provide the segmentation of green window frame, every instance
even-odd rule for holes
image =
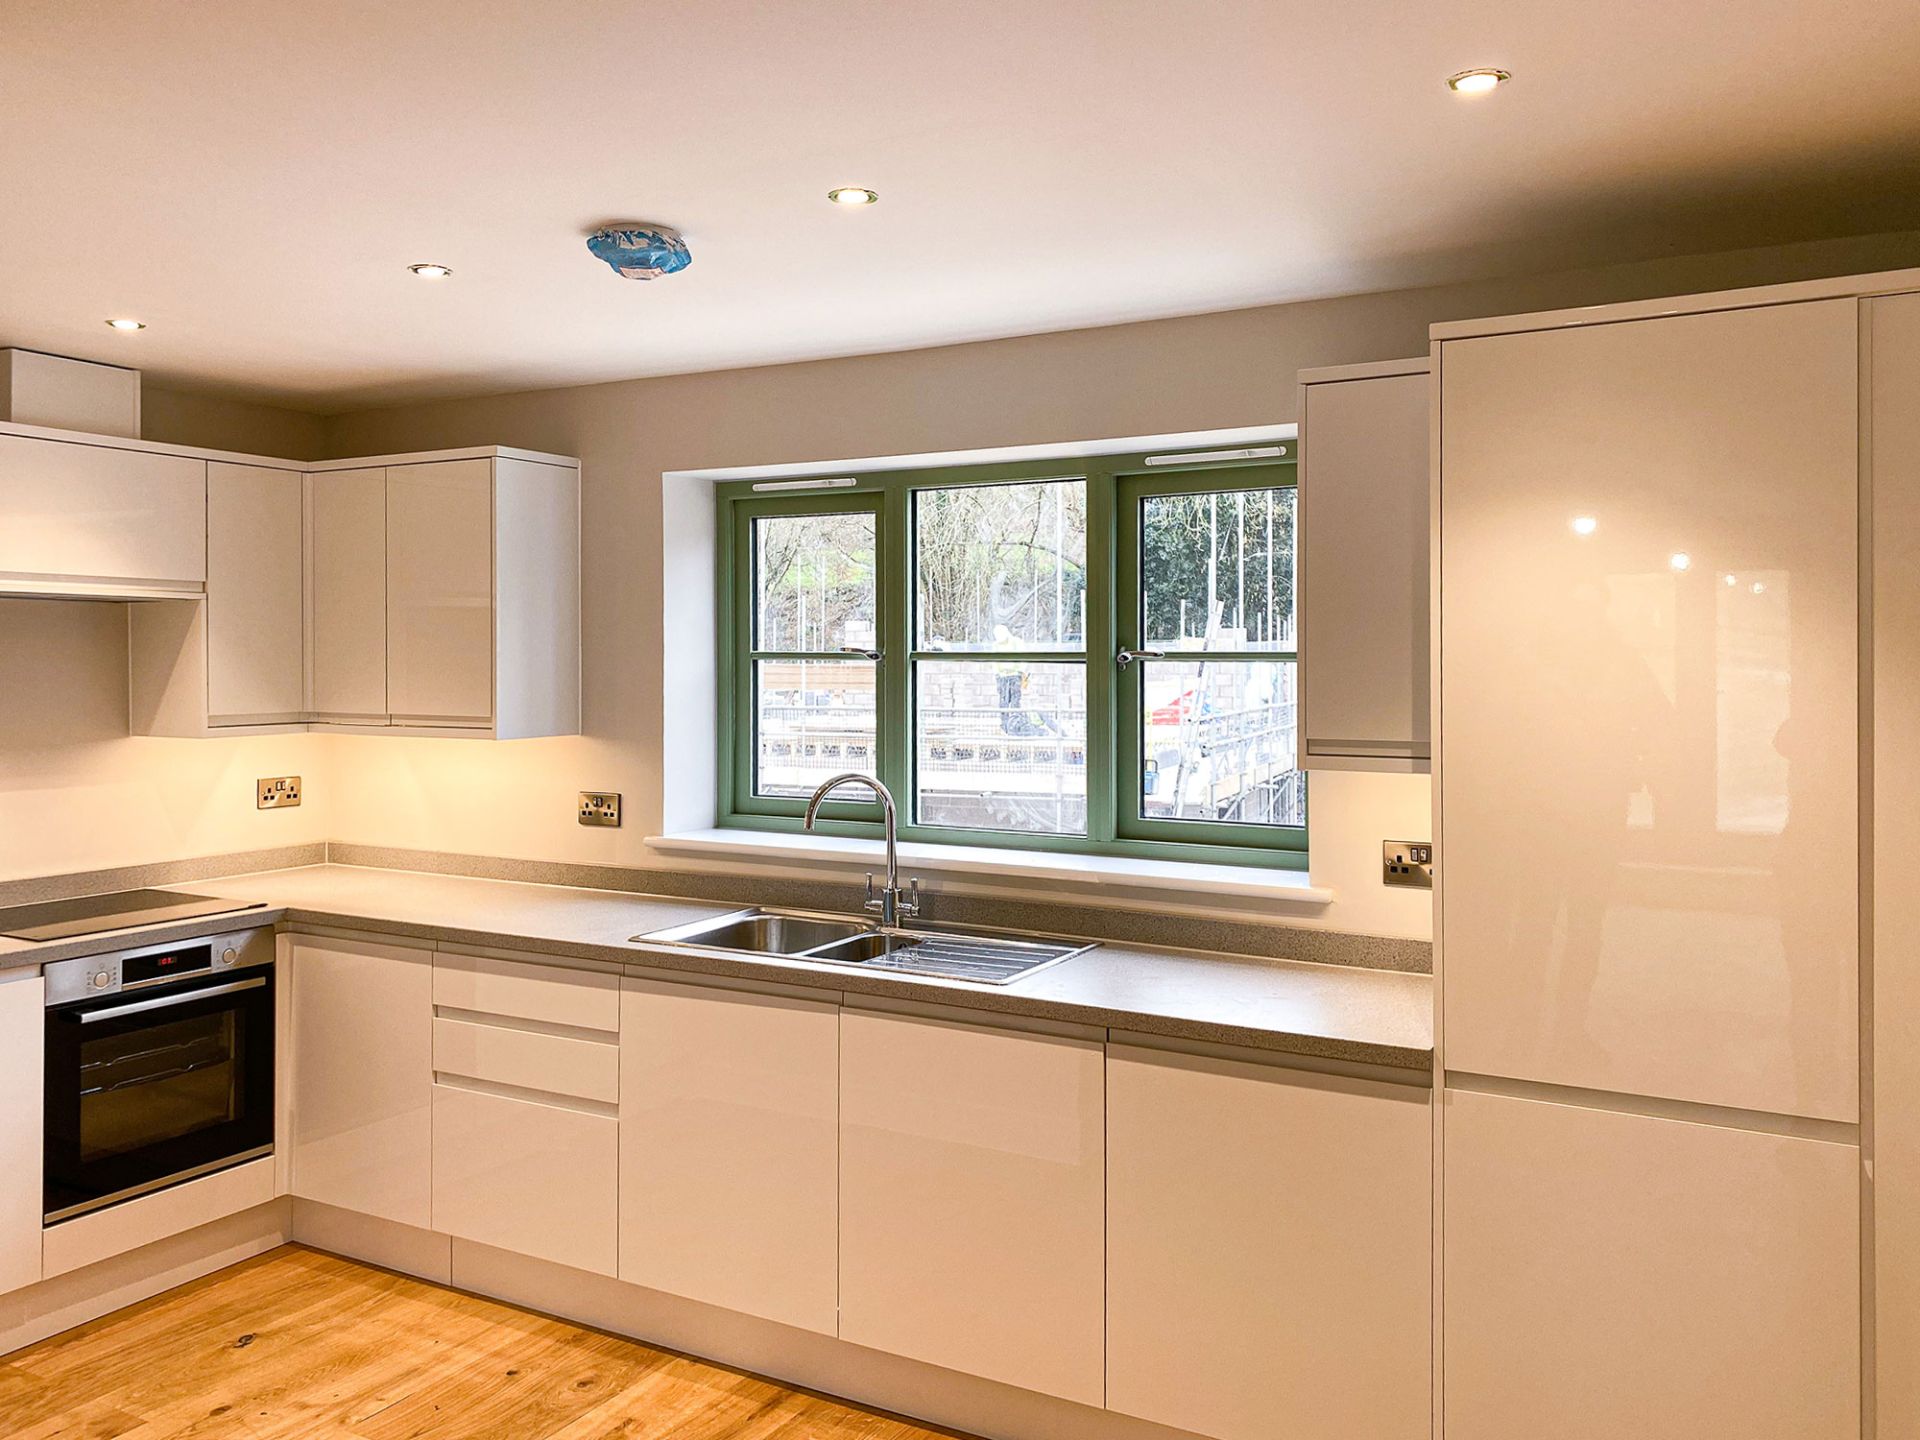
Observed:
[[[1143,771],[1143,662],[1121,665],[1116,654],[1143,648],[1143,593],[1139,577],[1144,502],[1156,496],[1289,488],[1296,482],[1292,460],[1202,461],[1150,467],[1136,454],[1055,461],[857,473],[848,486],[768,492],[743,481],[717,485],[719,816],[724,825],[744,829],[799,830],[805,807],[804,797],[755,794],[757,728],[756,676],[761,662],[846,661],[840,650],[755,649],[754,522],[763,518],[864,513],[873,515],[876,640],[874,771],[897,798],[901,838],[921,842],[1305,869],[1308,828],[1275,824],[1145,817],[1138,797]],[[1084,647],[1064,650],[972,651],[918,649],[913,548],[916,491],[1049,480],[1082,480],[1086,488]],[[917,804],[914,689],[919,668],[928,664],[1085,664],[1085,835],[923,824]],[[878,804],[846,797],[823,805],[817,829],[824,834],[873,838],[881,833]],[[1187,647],[1167,653],[1168,661],[1238,660],[1298,666],[1296,650],[1232,651]]]

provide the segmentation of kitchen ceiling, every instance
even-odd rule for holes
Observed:
[[[1259,0],[942,0],[461,1],[452,5],[236,0],[5,0],[0,5],[0,341],[136,365],[158,378],[327,412],[418,397],[573,383],[893,349],[1493,275],[1920,226],[1920,8],[1906,0],[1615,0],[1607,5]],[[693,248],[692,268],[654,283],[621,281],[585,249],[588,230],[629,218],[677,226]],[[1447,76],[1494,65],[1515,77],[1488,96],[1453,95]],[[833,185],[872,186],[880,204],[848,209],[825,199]],[[406,268],[424,260],[452,266],[452,279],[423,282]],[[111,316],[138,317],[146,331],[110,332]]]

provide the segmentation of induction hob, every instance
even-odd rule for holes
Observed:
[[[0,908],[0,937],[36,942],[77,937],[141,925],[261,908],[265,902],[244,902],[160,889],[141,889]]]

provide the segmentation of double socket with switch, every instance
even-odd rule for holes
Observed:
[[[618,827],[621,823],[621,795],[617,792],[579,792],[578,805],[578,823],[584,826]]]
[[[296,807],[301,804],[301,778],[297,776],[261,778],[257,782],[257,809]]]
[[[1389,886],[1429,889],[1433,888],[1434,848],[1431,842],[1385,841],[1383,845],[1383,883]]]

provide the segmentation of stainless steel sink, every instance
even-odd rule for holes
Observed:
[[[958,927],[948,930],[880,926],[844,916],[755,908],[631,937],[631,942],[721,950],[821,964],[1004,985],[1095,947],[1090,943],[1050,941]]]
[[[777,955],[795,955],[830,943],[858,936],[869,928],[866,922],[824,918],[801,914],[755,912],[739,913],[635,939],[672,940],[708,947]]]

